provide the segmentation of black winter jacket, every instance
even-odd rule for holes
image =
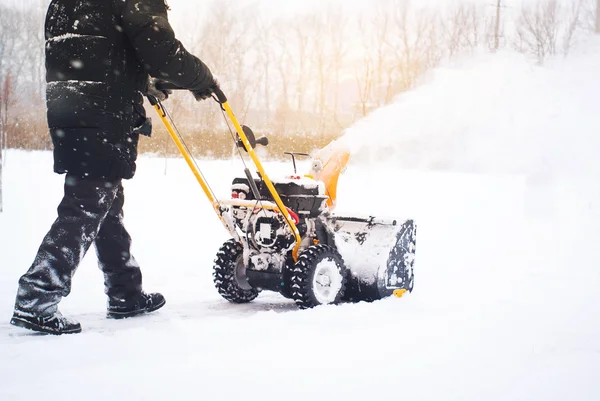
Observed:
[[[136,170],[137,146],[140,133],[149,133],[142,97],[149,75],[166,80],[186,89],[205,89],[213,85],[214,79],[205,64],[188,52],[176,38],[167,18],[167,6],[164,0],[53,0],[49,7],[46,20],[47,117],[54,148],[54,172],[112,180],[132,178]],[[142,125],[147,130],[139,130]]]

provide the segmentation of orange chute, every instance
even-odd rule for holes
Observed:
[[[348,149],[343,145],[334,141],[318,152],[314,157],[311,172],[313,178],[324,183],[327,195],[329,198],[327,201],[328,205],[331,210],[335,208],[337,197],[337,186],[340,173],[344,170],[349,160],[350,154]]]

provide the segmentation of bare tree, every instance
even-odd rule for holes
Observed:
[[[189,48],[204,61],[218,78],[231,103],[239,110],[246,110],[251,87],[248,69],[244,68],[248,60],[247,43],[252,40],[249,36],[247,27],[251,19],[246,19],[239,9],[232,0],[224,0],[220,1],[212,1],[206,11],[207,17],[203,24],[196,24],[195,28],[187,31],[190,43],[195,44]],[[220,125],[220,113],[215,112],[214,106],[205,102],[201,104],[194,103],[190,106],[195,110],[191,114],[197,123],[204,127],[213,129]],[[202,113],[197,113],[198,109],[202,110]]]
[[[446,47],[448,52],[448,56],[451,57],[466,50],[472,50],[478,47],[480,40],[480,20],[478,7],[474,4],[466,4],[462,3],[449,10],[445,18],[440,19]]]
[[[399,75],[395,89],[391,87],[392,82],[389,82],[386,103],[390,101],[392,92],[401,91],[409,89],[413,86],[417,77],[426,69],[425,58],[426,50],[430,33],[434,28],[436,20],[435,15],[424,9],[412,10],[407,3],[393,3],[392,13],[393,17],[392,33],[388,42],[388,50],[395,55],[395,69]],[[387,78],[392,80],[392,75]]]
[[[364,61],[358,65],[360,66],[355,69],[355,74],[357,87],[359,108],[361,117],[365,117],[367,115],[369,103],[371,97],[371,93],[374,82],[373,75],[373,70],[371,66],[371,62],[368,57],[365,57]]]
[[[580,28],[585,31],[600,33],[597,29],[597,24],[600,24],[600,12],[598,12],[600,9],[600,0],[584,0],[582,4],[580,19]]]
[[[600,33],[600,0],[596,0],[595,25],[595,31],[596,33]]]
[[[442,16],[439,12],[432,12],[429,16],[431,23],[424,40],[424,45],[422,59],[423,59],[422,63],[425,69],[429,69],[437,67],[447,54],[444,48],[443,33],[443,25],[439,22]]]
[[[333,75],[330,90],[333,94],[332,117],[332,121],[339,125],[338,116],[340,88],[340,81],[343,67],[345,66],[347,50],[349,46],[346,40],[347,36],[348,18],[341,7],[330,7],[326,11],[326,25],[328,29],[329,53],[330,66],[329,71]]]
[[[30,83],[28,90],[31,95],[31,99],[35,102],[34,106],[38,106],[43,99],[43,93],[45,84],[44,51],[45,40],[44,35],[44,8],[40,8],[34,7],[27,12],[23,23],[24,27],[23,34],[23,49],[25,49],[25,67],[23,71],[26,73],[27,79]],[[43,4],[43,1],[38,1],[39,4]]]
[[[6,141],[7,137],[8,123],[8,113],[10,108],[13,104],[13,81],[9,73],[0,83],[0,212],[3,212],[2,183],[2,178],[3,168],[6,158],[5,152],[7,145]]]
[[[17,34],[20,27],[20,16],[13,8],[0,4],[0,79],[4,77],[11,68],[11,63],[14,59],[15,51],[18,44],[17,42],[18,38]]]
[[[256,38],[254,45],[257,59],[257,64],[262,72],[259,74],[261,89],[261,101],[257,103],[263,105],[263,110],[264,124],[267,124],[271,118],[271,103],[273,83],[272,70],[274,55],[273,50],[275,39],[271,33],[274,29],[274,22],[268,20],[259,14],[255,12],[252,26],[252,30],[255,32]]]
[[[273,128],[282,135],[287,133],[291,111],[290,100],[291,82],[290,71],[292,71],[293,66],[291,50],[289,44],[289,32],[286,21],[279,21],[274,25],[273,32],[274,46],[273,57],[277,72],[278,82],[280,89],[274,116],[274,124]],[[269,90],[273,91],[276,85],[269,85]]]
[[[320,15],[314,14],[310,16],[309,24],[307,26],[310,30],[312,39],[311,43],[313,67],[314,74],[310,75],[316,78],[316,100],[313,104],[313,108],[312,112],[318,116],[318,132],[323,133],[325,124],[326,102],[327,87],[329,86],[329,60],[330,60],[327,49],[326,35],[327,29],[327,20]]]
[[[575,38],[575,34],[578,29],[581,25],[581,20],[585,7],[584,0],[573,0],[566,14],[567,19],[565,24],[564,33],[562,41],[562,51],[564,56],[567,56],[571,48]]]
[[[289,28],[293,34],[290,45],[293,50],[292,59],[295,67],[296,77],[295,87],[296,97],[296,108],[298,112],[304,111],[304,102],[306,94],[306,90],[309,79],[309,60],[311,36],[305,27],[311,24],[312,16],[308,15],[292,20]]]
[[[385,84],[391,81],[387,78],[393,69],[390,64],[390,58],[388,53],[387,44],[390,39],[392,22],[388,4],[376,8],[374,13],[369,22],[367,31],[367,37],[372,37],[372,44],[367,42],[366,47],[367,52],[369,48],[373,48],[374,54],[367,53],[367,57],[371,60],[369,63],[374,64],[373,79],[373,88],[375,99],[373,99],[378,106],[385,104],[390,88]]]
[[[555,0],[538,1],[535,5],[528,5],[523,7],[517,22],[517,45],[520,51],[532,53],[541,65],[547,57],[555,55],[560,52],[566,56],[570,50],[574,37],[575,32],[579,24],[583,5],[582,0],[575,0],[568,8]]]
[[[6,150],[7,144],[7,133],[9,125],[9,114],[12,108],[15,104],[14,80],[9,72],[0,83],[0,154]]]

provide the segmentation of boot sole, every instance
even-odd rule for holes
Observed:
[[[10,322],[12,325],[30,330],[41,333],[55,335],[70,334],[74,334],[79,333],[82,331],[81,327],[74,329],[69,330],[55,331],[39,325],[30,322],[17,317],[13,317]]]
[[[164,300],[160,303],[150,308],[137,310],[138,311],[126,312],[107,312],[107,318],[112,319],[121,319],[133,317],[153,312],[161,308],[166,304],[166,300]]]

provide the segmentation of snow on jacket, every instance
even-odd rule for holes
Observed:
[[[137,146],[140,133],[150,135],[150,128],[144,112],[142,95],[149,76],[168,80],[181,87],[191,89],[204,89],[214,84],[211,72],[199,59],[189,53],[176,38],[168,20],[165,0],[52,0],[46,18],[46,45],[47,117],[54,148],[54,171],[111,180],[132,178],[136,170]]]

